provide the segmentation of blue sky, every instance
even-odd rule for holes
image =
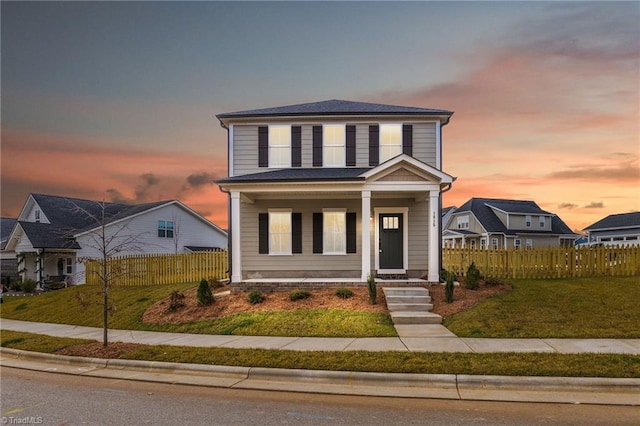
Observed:
[[[444,132],[444,170],[459,178],[444,202],[459,205],[471,196],[531,199],[580,230],[605,215],[639,209],[640,2],[631,2],[149,2],[1,2],[2,163],[2,216],[15,216],[29,192],[141,202],[176,197],[226,227],[225,198],[210,181],[225,174],[226,135],[215,118],[216,113],[329,99],[343,99],[448,109],[456,113]]]

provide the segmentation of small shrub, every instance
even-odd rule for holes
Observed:
[[[175,291],[171,293],[169,305],[166,311],[173,312],[185,306],[184,301],[185,297],[183,293],[176,291]]]
[[[346,288],[338,288],[335,293],[335,295],[343,299],[347,299],[352,297],[353,296],[353,292],[350,289]]]
[[[455,274],[451,273],[452,272],[448,272],[444,275],[445,279],[445,299],[447,303],[452,303],[454,299],[454,284]]]
[[[198,305],[202,306],[206,306],[212,304],[215,300],[208,283],[206,279],[202,279],[199,285],[197,292],[197,301]]]
[[[11,282],[8,287],[10,291],[11,290],[16,291],[20,291],[22,290],[20,284],[21,284],[20,280],[16,280],[16,281]]]
[[[26,279],[21,282],[20,286],[23,292],[27,293],[31,293],[35,290],[37,286],[37,282],[32,279]]]
[[[260,291],[254,290],[250,291],[247,295],[247,299],[251,304],[255,304],[262,303],[265,299],[265,298]]]
[[[289,297],[291,301],[295,301],[309,298],[310,297],[310,293],[308,291],[304,290],[293,290],[289,295]]]
[[[466,275],[464,280],[466,289],[475,290],[479,288],[479,283],[481,276],[479,269],[478,269],[473,261],[469,266],[467,270]]]
[[[377,302],[377,285],[374,276],[371,274],[369,274],[367,281],[368,292],[369,296],[369,303],[372,304],[376,304]]]

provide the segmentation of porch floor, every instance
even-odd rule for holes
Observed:
[[[258,278],[256,279],[246,279],[241,282],[244,284],[279,283],[288,284],[294,283],[307,284],[333,284],[356,285],[361,285],[367,282],[359,278]],[[422,284],[428,284],[428,281],[417,278],[395,279],[384,279],[376,278],[376,283],[380,284],[391,283],[419,285]]]

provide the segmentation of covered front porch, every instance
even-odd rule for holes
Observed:
[[[440,273],[440,196],[442,189],[453,181],[452,177],[410,157],[401,155],[377,167],[369,169],[339,169],[336,178],[326,169],[279,170],[225,179],[220,186],[229,192],[231,204],[230,224],[231,232],[231,280],[234,285],[286,286],[288,281],[312,287],[316,285],[364,284],[369,276],[409,283],[414,279],[423,279],[427,282],[438,282]],[[334,237],[330,251],[322,242]],[[281,227],[276,231],[270,226],[277,218]],[[336,225],[326,220],[328,214],[336,221]],[[272,250],[277,240],[279,250]],[[327,232],[328,223],[333,227]]]

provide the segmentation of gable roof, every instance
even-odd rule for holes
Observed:
[[[632,213],[612,214],[583,229],[589,231],[610,229],[631,228],[640,227],[640,212],[630,212]]]
[[[22,228],[33,248],[80,249],[80,245],[76,242],[73,236],[61,230],[58,232],[51,224],[30,222],[21,221],[17,223],[21,229]]]
[[[542,209],[533,201],[529,201],[481,198],[471,198],[455,211],[455,214],[466,212],[472,212],[488,233],[502,233],[506,235],[514,235],[519,233],[523,233],[523,230],[511,230],[507,228],[494,212],[493,208],[509,213],[551,215],[551,231],[543,231],[537,230],[533,233],[540,234],[575,234],[559,217]]]
[[[17,220],[13,218],[0,218],[0,241],[5,241],[9,236]]]
[[[317,115],[325,116],[346,115],[419,115],[446,116],[447,120],[454,113],[446,110],[406,106],[402,106],[360,102],[333,99],[322,101],[283,106],[240,111],[218,114],[216,117],[222,122],[229,119],[236,118],[263,117],[292,116]]]

